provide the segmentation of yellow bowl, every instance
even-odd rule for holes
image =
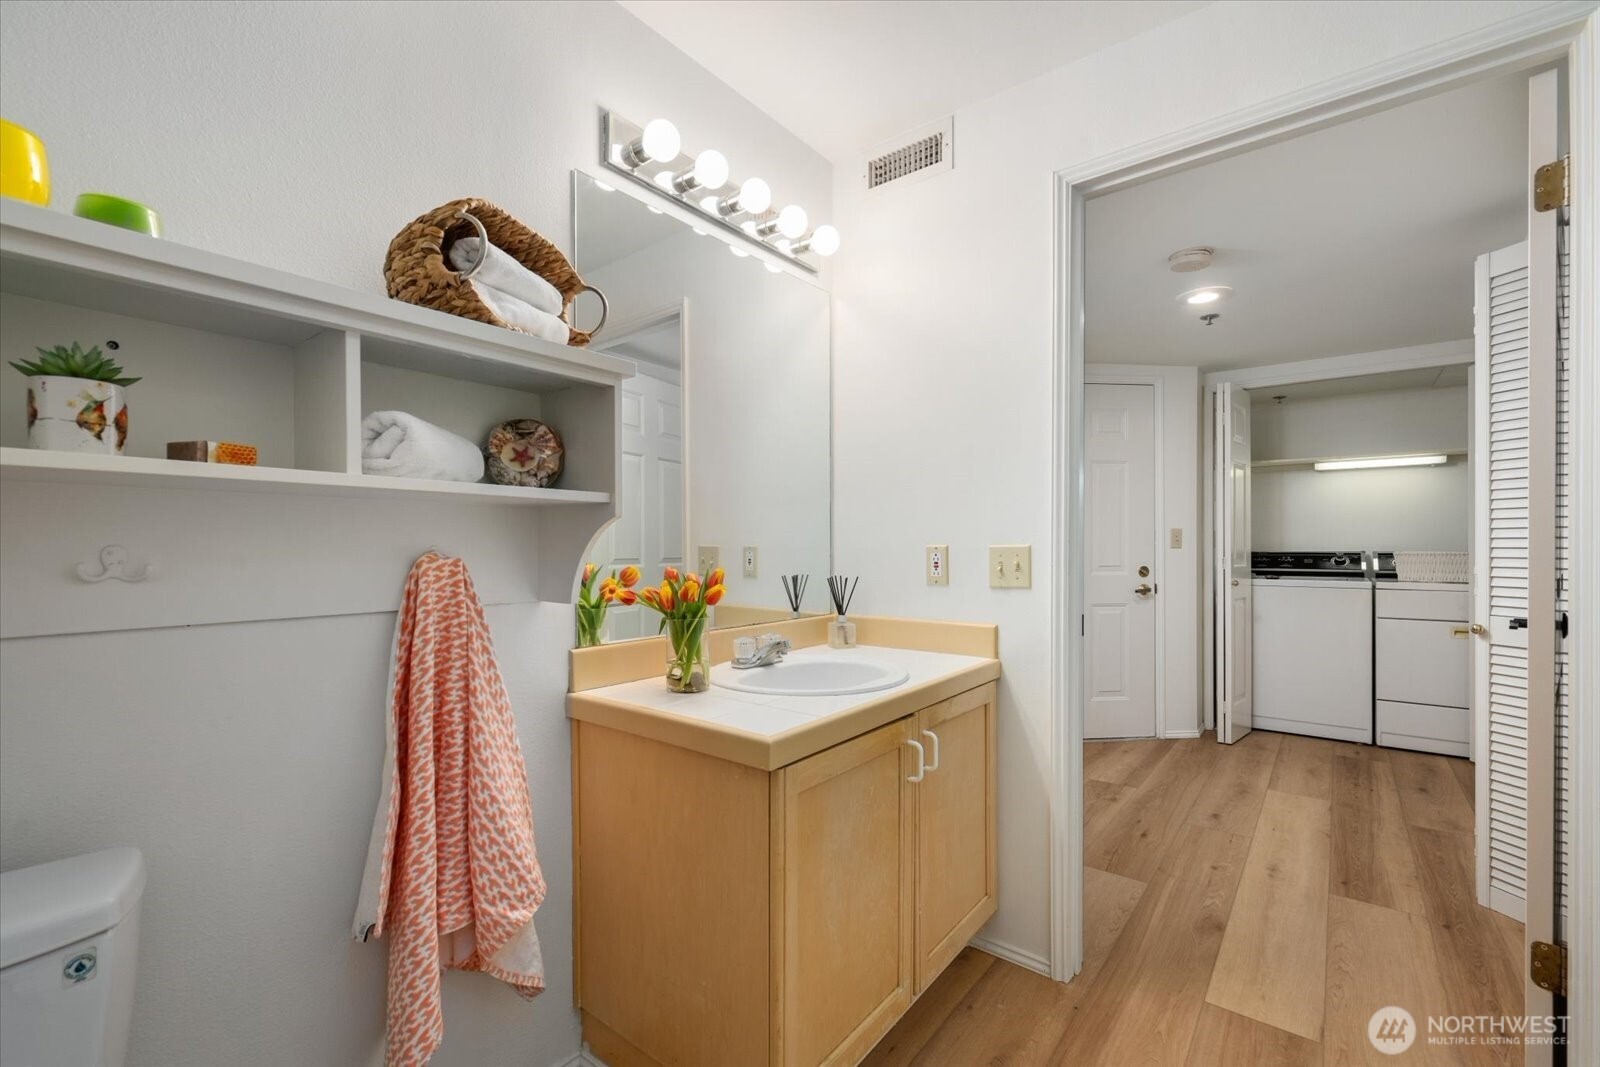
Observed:
[[[42,141],[30,131],[6,120],[0,118],[0,195],[30,202],[43,206],[48,204],[50,195],[49,172],[45,147]]]

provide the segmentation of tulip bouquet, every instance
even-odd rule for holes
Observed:
[[[670,648],[667,669],[667,686],[675,692],[701,692],[709,688],[709,664],[706,635],[708,609],[718,603],[724,594],[725,572],[720,567],[712,571],[703,580],[693,572],[683,577],[676,568],[667,567],[660,587],[645,587],[639,591],[638,602],[662,615],[660,630],[668,636]]]
[[[583,648],[597,646],[603,642],[603,631],[606,614],[611,603],[619,603],[625,606],[637,603],[640,597],[632,590],[642,577],[639,568],[631,565],[623,567],[620,572],[615,569],[596,586],[600,569],[594,562],[585,565],[576,611],[579,646]]]

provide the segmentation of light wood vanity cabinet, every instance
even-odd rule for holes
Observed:
[[[990,682],[769,772],[587,722],[574,722],[578,998],[587,1042],[612,1067],[717,1067],[850,1065],[862,1059],[996,910],[995,685]]]

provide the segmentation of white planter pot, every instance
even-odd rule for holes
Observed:
[[[29,379],[28,408],[28,441],[30,448],[114,455],[123,453],[128,433],[128,413],[125,388],[106,382],[61,376],[36,376]]]

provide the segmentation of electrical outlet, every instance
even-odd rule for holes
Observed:
[[[747,579],[754,579],[758,577],[758,548],[754,546],[745,546],[742,550],[743,577]]]
[[[926,547],[926,574],[927,584],[931,586],[947,586],[949,582],[948,570],[949,566],[949,549],[947,545],[931,545]]]
[[[716,546],[699,546],[697,551],[698,571],[701,575],[707,575],[721,565],[720,556],[720,548]]]
[[[1171,549],[1183,549],[1183,530],[1180,528],[1171,528],[1169,543]]]
[[[1031,588],[1031,545],[1014,546],[991,546],[989,552],[989,583],[992,588]]]

